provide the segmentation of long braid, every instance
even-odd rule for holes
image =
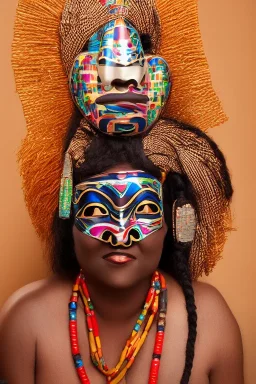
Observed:
[[[164,252],[161,259],[159,267],[166,272],[172,275],[181,287],[185,298],[188,326],[188,335],[186,347],[185,361],[185,365],[180,384],[188,384],[192,369],[195,351],[195,345],[197,334],[197,316],[194,293],[188,262],[189,248],[175,243],[174,245],[171,232],[169,228],[165,241],[164,248]]]
[[[185,297],[187,313],[188,327],[188,336],[186,348],[186,355],[185,366],[180,384],[188,384],[190,376],[193,365],[194,356],[195,352],[195,344],[197,333],[197,315],[193,288],[186,256],[184,250],[177,249],[173,253],[173,258],[175,259],[175,263],[174,276],[182,288]]]
[[[194,293],[188,261],[191,245],[182,245],[175,242],[173,238],[172,207],[175,200],[181,198],[186,198],[191,202],[195,208],[197,207],[193,191],[193,189],[186,176],[174,173],[168,175],[163,187],[164,195],[164,206],[165,218],[168,228],[168,232],[165,239],[164,248],[159,267],[166,272],[172,275],[182,288],[185,299],[186,305],[188,325],[188,337],[186,347],[186,352],[185,365],[180,384],[187,384],[191,375],[195,351],[195,344],[197,333],[197,316]]]

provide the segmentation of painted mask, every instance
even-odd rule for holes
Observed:
[[[114,246],[121,246],[129,247],[134,243],[142,240],[162,227],[163,210],[162,199],[162,186],[160,182],[151,175],[141,171],[133,171],[129,172],[120,172],[91,178],[76,186],[73,200],[74,216],[74,221],[76,228],[85,234],[104,242]]]
[[[76,58],[70,74],[70,89],[74,101],[84,116],[91,122],[94,127],[107,134],[131,135],[140,134],[148,130],[157,120],[168,98],[171,86],[170,74],[167,62],[161,57],[149,55],[145,55],[143,49],[139,34],[133,26],[126,19],[118,18],[107,23],[90,38],[88,45],[88,50],[79,54]]]

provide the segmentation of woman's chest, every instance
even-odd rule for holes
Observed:
[[[61,383],[80,384],[74,364],[71,352],[69,333],[68,320],[55,318],[45,329],[42,329],[38,338],[37,349],[36,380],[36,384],[52,384]],[[161,359],[158,384],[179,384],[182,376],[185,364],[185,356],[187,337],[187,328],[186,321],[177,323],[170,318],[166,331],[163,351]],[[155,326],[153,326],[145,342],[131,367],[120,384],[149,384],[150,369],[155,340]],[[102,346],[105,359],[110,368],[114,367],[118,362],[126,341],[129,336],[126,331],[123,333],[119,330],[112,327],[111,329],[102,331]],[[78,320],[78,333],[79,347],[84,365],[91,384],[103,384],[107,382],[105,377],[93,366],[90,357],[87,330],[84,317],[80,316]],[[194,362],[190,384],[209,384],[207,375],[208,369],[208,358],[202,349],[200,343],[196,347],[196,358]]]

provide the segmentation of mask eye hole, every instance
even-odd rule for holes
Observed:
[[[142,34],[141,33],[140,37],[144,52],[146,53],[150,53],[152,49],[152,41],[150,35],[146,33]]]
[[[159,208],[156,204],[151,202],[146,202],[148,203],[141,203],[137,208],[136,213],[139,214],[147,215],[148,214],[155,214],[159,213]]]
[[[85,52],[88,51],[89,43],[89,41],[87,41],[83,47],[81,51],[81,52]]]
[[[97,218],[109,215],[107,210],[103,205],[97,204],[89,204],[89,205],[85,207],[80,216],[80,218]]]

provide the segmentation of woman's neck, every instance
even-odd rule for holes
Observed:
[[[141,311],[144,305],[149,288],[151,284],[151,277],[138,282],[135,286],[124,288],[120,288],[107,286],[94,281],[89,278],[85,279],[89,292],[90,297],[94,307],[97,317],[105,322],[118,323],[121,321],[128,321],[137,316]]]

